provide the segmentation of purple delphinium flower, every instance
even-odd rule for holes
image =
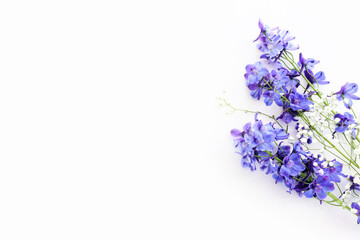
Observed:
[[[324,200],[327,196],[327,193],[333,191],[334,189],[334,184],[330,182],[329,177],[327,176],[319,176],[321,177],[317,177],[309,186],[309,190],[307,190],[304,194],[306,197],[311,198],[315,196],[316,197],[320,200]]]
[[[337,128],[336,126],[335,130],[336,132],[343,133],[348,129],[349,125],[353,124],[357,124],[356,123],[354,119],[354,116],[350,113],[349,112],[345,112],[344,115],[340,114],[339,113],[334,115],[334,119],[339,119],[339,121],[340,122],[336,123]]]
[[[295,50],[299,49],[299,46],[297,45],[293,45],[290,41],[294,40],[296,38],[292,36],[291,37],[289,31],[285,30],[281,30],[280,32],[279,30],[279,34],[281,37],[281,39],[284,45],[284,49],[289,51],[290,50]]]
[[[245,68],[246,72],[244,76],[245,76],[247,88],[248,86],[252,91],[256,85],[257,86],[262,79],[262,78],[268,74],[268,70],[265,68],[261,62],[257,62],[254,64],[248,64]]]
[[[232,129],[231,134],[234,138],[235,146],[238,150],[238,154],[242,155],[242,165],[245,167],[249,167],[252,171],[256,170],[255,164],[260,158],[256,156],[261,156],[265,152],[266,154],[270,153],[274,154],[277,150],[277,147],[274,141],[279,140],[283,140],[288,138],[288,134],[281,129],[274,128],[273,124],[269,123],[264,125],[261,120],[257,120],[257,113],[255,116],[255,123],[252,124],[250,123],[245,124],[242,131],[238,129]]]
[[[279,159],[283,161],[285,157],[286,157],[291,154],[291,147],[288,145],[283,145],[283,147],[280,143],[280,147],[282,148],[279,148],[277,154],[276,154]]]
[[[296,112],[292,111],[290,110],[292,109],[290,109],[285,111],[278,117],[277,118],[277,119],[281,119],[282,120],[286,123],[288,124],[293,121],[298,121],[295,118],[295,117],[297,114]]]
[[[358,216],[357,222],[359,225],[360,221],[360,207],[357,203],[353,202],[351,205],[352,212]]]
[[[259,19],[260,34],[255,41],[259,41],[258,47],[261,52],[265,53],[260,57],[266,59],[272,62],[276,62],[280,57],[285,50],[293,50],[298,49],[298,46],[291,45],[290,41],[294,40],[294,37],[289,36],[289,32],[287,31],[278,30],[277,28],[271,29],[265,25]]]
[[[256,146],[254,142],[250,141],[252,139],[245,136],[250,132],[251,127],[251,123],[244,124],[243,131],[236,129],[231,130],[231,135],[236,138],[234,139],[235,147],[240,151],[236,152],[242,156],[241,161],[242,166],[244,167],[248,167],[252,171],[256,170],[256,166],[255,165],[256,159],[254,156],[255,153],[253,147]]]
[[[341,87],[340,91],[339,91],[333,94],[336,95],[337,95],[337,99],[340,101],[343,100],[346,108],[350,109],[352,105],[352,100],[359,100],[360,98],[360,97],[357,96],[353,94],[358,91],[358,85],[355,83],[351,83],[347,82],[346,84]]]
[[[272,70],[270,74],[268,74],[266,79],[264,79],[264,83],[263,85],[264,89],[266,89],[263,95],[264,97],[264,101],[267,106],[271,106],[274,101],[279,106],[283,106],[283,101],[281,98],[282,95],[287,93],[288,92],[287,88],[288,84],[292,86],[294,84],[291,80],[287,75],[288,72],[285,70],[280,68],[278,71],[274,70]]]
[[[325,175],[329,176],[330,181],[335,182],[341,182],[340,176],[344,177],[348,177],[342,173],[343,164],[342,164],[339,162],[334,160],[329,162],[327,167],[325,169]]]
[[[308,95],[306,94],[302,94],[298,92],[295,91],[295,89],[293,89],[288,98],[290,102],[290,106],[292,110],[296,111],[298,110],[302,110],[309,111],[310,109],[310,105],[314,104],[313,103],[312,101],[308,99]]]
[[[302,162],[300,155],[296,153],[295,153],[284,158],[283,164],[280,169],[280,175],[286,177],[284,178],[288,178],[291,176],[296,176],[300,174],[300,172],[304,170],[305,169],[305,165]]]
[[[253,41],[255,42],[265,35],[270,37],[274,35],[274,31],[279,29],[277,28],[279,27],[273,28],[272,29],[261,21],[261,19],[259,19],[258,26],[260,28],[260,32],[259,36]]]
[[[300,72],[302,72],[306,67],[306,69],[310,69],[315,68],[313,67],[321,61],[315,60],[311,58],[306,59],[304,58],[302,53],[300,53],[299,56],[299,60],[298,64],[301,68]]]
[[[269,78],[268,75],[268,70],[265,68],[261,62],[257,62],[254,64],[250,64],[246,66],[246,74],[245,72],[246,85],[251,91],[251,96],[259,100],[262,94],[263,90],[263,86],[262,86],[264,77],[265,78]]]
[[[301,142],[297,141],[294,143],[293,152],[301,154],[306,157],[308,156],[308,152],[305,152],[303,149]]]
[[[278,170],[278,166],[276,162],[273,157],[263,157],[259,162],[261,171],[262,170],[266,170],[265,174],[272,174]],[[259,152],[257,153],[261,156],[265,156],[268,155],[264,152]]]
[[[312,58],[305,59],[302,54],[301,52],[299,55],[299,60],[298,64],[300,67],[300,73],[304,73],[305,77],[307,78],[310,83],[314,84],[316,83],[317,84],[324,85],[329,83],[329,81],[325,81],[326,78],[324,72],[321,71],[314,74],[312,70],[310,69],[314,68],[314,66],[320,62],[320,61],[312,59]],[[306,90],[308,89],[310,85],[308,84],[306,88]]]
[[[277,158],[281,160],[280,168],[278,168],[278,171],[273,174],[273,177],[276,181],[276,183],[280,182],[280,183],[284,182],[285,185],[289,188],[288,192],[290,193],[294,188],[297,183],[295,179],[292,177],[294,177],[298,178],[301,172],[305,170],[305,166],[302,161],[299,154],[291,151],[291,147],[287,145],[281,146],[280,144],[280,148],[278,150],[277,155],[276,153]]]
[[[313,84],[318,83],[316,84],[323,85],[331,83],[329,81],[325,81],[326,78],[324,72],[320,71],[315,74],[315,76],[311,69],[306,69],[304,73],[306,78]]]
[[[253,124],[252,129],[254,134],[253,136],[256,146],[256,150],[261,151],[268,151],[272,152],[276,147],[274,143],[275,137],[276,137],[273,131],[272,132],[272,128],[271,124],[264,125],[263,126],[262,121],[257,121]]]
[[[262,38],[259,39],[263,40],[258,45],[259,50],[263,52],[264,54],[260,56],[262,57],[261,58],[269,59],[267,60],[274,62],[282,52],[284,48],[284,43],[280,40],[282,40],[280,35],[273,35],[272,37],[266,36]]]
[[[284,129],[278,128],[274,128],[274,132],[276,133],[275,138],[277,140],[284,140],[289,138],[289,134],[287,133],[286,132]]]

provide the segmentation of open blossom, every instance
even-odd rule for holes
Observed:
[[[302,94],[298,92],[294,91],[296,90],[294,88],[293,90],[289,95],[290,106],[292,110],[296,111],[297,110],[303,110],[307,111],[310,110],[310,105],[314,104],[313,103],[310,99],[309,101],[307,94]]]
[[[311,198],[315,196],[321,200],[324,200],[327,196],[327,192],[330,192],[334,190],[334,184],[330,182],[329,178],[328,176],[324,176],[322,177],[318,177],[314,182],[309,185],[310,189],[305,192],[304,195],[309,198]]]
[[[246,82],[247,87],[251,90],[251,96],[259,100],[262,94],[263,90],[263,82],[264,82],[263,78],[267,77],[268,73],[268,69],[264,68],[261,62],[257,62],[254,64],[250,64],[246,66],[246,72],[244,76],[245,76]]]
[[[302,53],[300,53],[299,56],[299,60],[298,64],[301,68],[300,72],[302,72],[305,68],[307,69],[311,69],[315,67],[315,65],[319,63],[321,61],[310,58],[307,58],[309,59],[304,58]]]
[[[315,74],[311,71],[313,70],[308,69],[307,71],[306,69],[304,73],[306,78],[313,84],[318,84],[322,85],[329,84],[330,82],[325,80],[326,78],[324,72],[320,71]]]
[[[348,81],[346,84],[341,87],[340,91],[334,93],[339,101],[343,100],[346,108],[350,109],[353,103],[352,100],[359,100],[360,98],[359,96],[354,95],[358,90],[358,85],[355,83],[350,83],[349,85]]]
[[[339,120],[336,124],[337,127],[335,129],[336,132],[343,133],[348,129],[351,124],[356,124],[355,119],[354,121],[354,116],[350,113],[349,112],[345,112],[343,115],[338,113],[334,115],[334,119],[338,119]]]
[[[281,55],[283,51],[288,50],[294,50],[298,49],[298,46],[291,43],[292,40],[294,40],[294,37],[290,36],[289,32],[281,30],[277,28],[271,29],[265,25],[264,25],[260,19],[259,22],[260,34],[255,41],[259,41],[258,47],[261,52],[265,53],[260,57],[266,59],[272,62],[276,62]]]
[[[347,177],[346,175],[342,173],[343,166],[344,165],[339,162],[334,160],[328,163],[327,164],[327,168],[326,166],[325,171],[324,173],[329,176],[330,181],[337,182],[341,182],[341,180],[340,176],[343,177]]]
[[[294,153],[289,156],[285,157],[285,158],[282,165],[280,170],[280,174],[285,177],[293,176],[297,176],[298,175],[305,169],[305,165],[302,162],[300,155],[296,153]]]
[[[268,74],[268,70],[265,68],[261,62],[256,62],[255,64],[251,64],[247,65],[245,69],[246,69],[245,77],[247,81],[246,82],[247,86],[251,89],[255,86],[258,85],[262,78]]]

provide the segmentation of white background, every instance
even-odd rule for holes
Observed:
[[[272,179],[261,172],[252,173],[240,166],[240,159],[234,152],[229,131],[251,120],[253,116],[243,114],[225,115],[226,110],[219,107],[216,99],[225,90],[227,99],[240,108],[272,111],[277,108],[265,108],[262,102],[251,99],[243,78],[245,64],[256,62],[259,53],[252,41],[258,34],[257,22],[260,17],[269,25],[291,30],[305,56],[322,60],[317,69],[325,71],[327,78],[332,81],[331,89],[336,90],[347,81],[360,82],[358,74],[360,49],[358,45],[360,19],[357,1],[229,1],[74,1],[13,1],[1,1],[0,10],[0,239],[265,239],[349,239],[359,239],[360,229],[354,216],[338,208],[319,204],[316,200],[302,198],[286,193],[284,186],[274,184]]]

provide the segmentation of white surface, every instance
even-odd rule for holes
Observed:
[[[357,1],[348,1],[344,4],[337,1],[101,1],[3,1],[0,5],[0,83],[0,239],[286,239],[358,239],[360,229],[352,215],[335,207],[321,206],[315,200],[303,199],[287,194],[283,186],[274,184],[271,178],[260,172],[254,173],[242,168],[232,146],[232,140],[229,134],[230,128],[239,127],[251,119],[251,115],[225,115],[215,100],[225,89],[227,98],[239,107],[269,111],[262,103],[251,99],[245,87],[243,77],[245,65],[256,61],[259,54],[252,42],[258,35],[257,22],[260,17],[268,24],[291,30],[306,56],[322,60],[319,67],[332,82],[331,89],[335,89],[347,81],[359,81],[357,70],[359,66],[358,28],[359,18]]]

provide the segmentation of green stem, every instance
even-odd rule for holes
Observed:
[[[343,202],[338,198],[330,192],[328,192],[327,195],[340,205],[342,206]],[[343,206],[345,210],[346,209],[348,210],[351,211],[351,208],[348,206]]]

